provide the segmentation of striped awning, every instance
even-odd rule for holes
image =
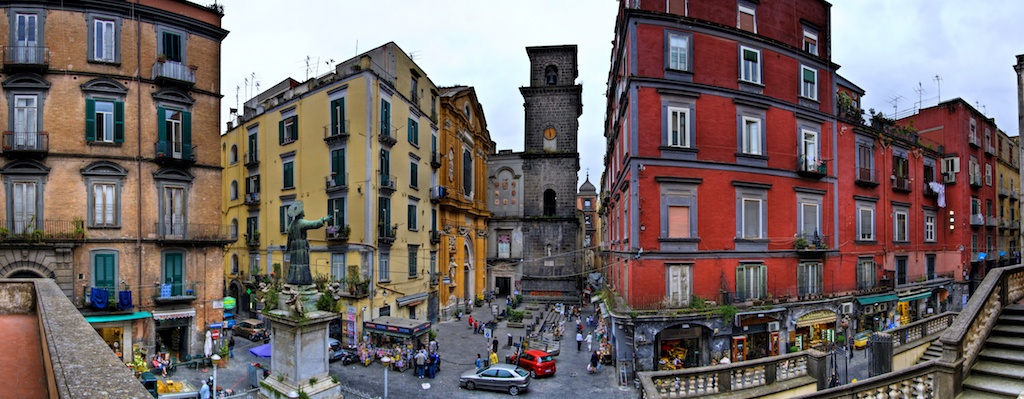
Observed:
[[[398,306],[414,306],[419,304],[425,301],[428,297],[428,293],[425,292],[411,295],[398,298],[397,301]]]
[[[112,322],[132,320],[146,318],[153,316],[148,312],[143,311],[141,312],[136,312],[127,314],[105,315],[86,316],[85,320],[90,323],[97,323]]]
[[[196,313],[195,309],[179,309],[181,310],[158,311],[153,311],[152,316],[154,320],[163,320],[184,318],[195,317]]]
[[[822,310],[809,313],[799,318],[797,321],[796,327],[806,327],[820,324],[833,323],[837,320],[837,316],[835,312],[827,310]]]
[[[931,297],[931,291],[927,291],[921,293],[905,296],[899,298],[899,302],[907,302],[915,300],[924,299]]]

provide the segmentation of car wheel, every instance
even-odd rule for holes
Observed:
[[[509,394],[513,396],[517,396],[519,392],[519,387],[512,385],[514,386],[510,386],[508,390]]]
[[[474,390],[475,389],[475,385],[472,381],[466,383],[466,389],[470,390]]]
[[[530,370],[530,374],[529,372],[531,378],[535,379],[537,378],[537,374],[535,370]]]

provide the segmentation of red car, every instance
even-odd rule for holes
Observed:
[[[529,370],[531,378],[535,378],[539,376],[544,376],[553,375],[556,371],[556,365],[552,356],[546,352],[539,350],[530,349],[521,354],[518,359],[515,357],[510,358],[510,363],[515,364],[524,369]]]

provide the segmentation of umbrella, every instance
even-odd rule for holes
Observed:
[[[213,347],[211,331],[207,329],[206,334],[204,346],[204,353],[206,357],[210,357],[213,353]]]
[[[249,349],[249,352],[255,356],[262,358],[270,358],[272,350],[272,344],[268,343],[260,346],[254,347]]]

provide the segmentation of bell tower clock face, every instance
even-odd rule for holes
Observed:
[[[557,134],[556,130],[553,128],[548,127],[550,128],[545,129],[544,132],[544,136],[546,140],[554,140]]]

